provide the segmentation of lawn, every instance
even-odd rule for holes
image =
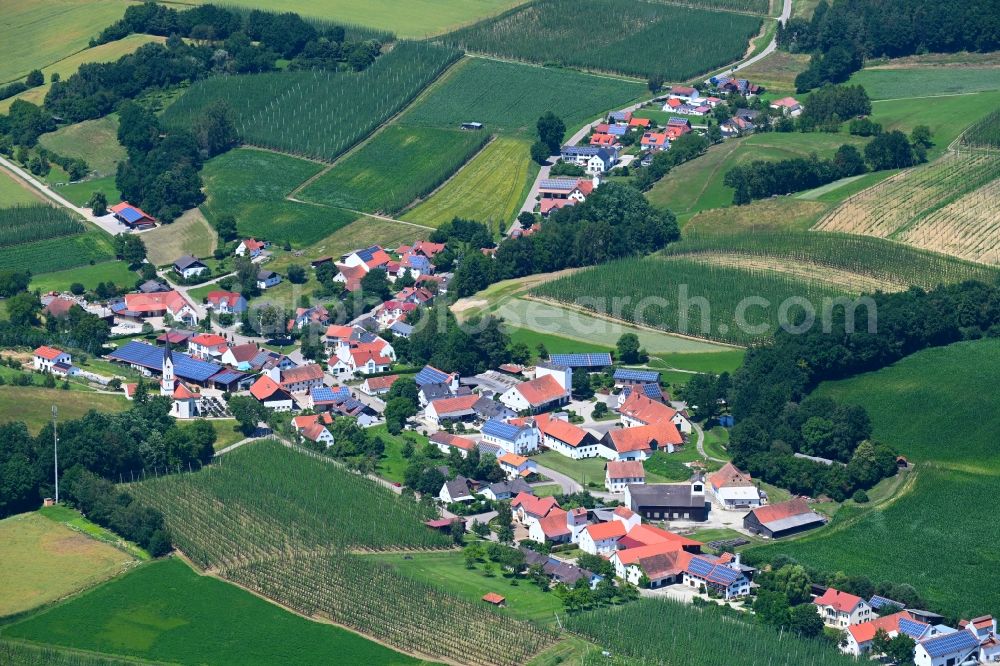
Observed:
[[[115,412],[124,411],[129,405],[123,395],[112,395],[83,390],[76,391],[38,387],[19,387],[5,385],[0,387],[0,422],[13,421],[21,421],[26,423],[30,431],[37,433],[43,426],[51,421],[51,408],[53,404],[58,406],[60,421],[79,418],[92,409],[104,412]]]
[[[359,149],[351,153],[305,188],[297,197],[306,201],[365,212],[396,213],[419,197],[426,195],[443,183],[480,149],[488,138],[485,133],[425,127],[410,127],[394,124],[387,127]]]
[[[381,424],[368,430],[373,435],[381,438],[385,444],[384,454],[377,467],[377,472],[379,476],[393,482],[400,483],[404,482],[404,473],[410,461],[402,455],[402,449],[407,439],[412,442],[416,451],[420,451],[428,442],[427,437],[416,432],[408,431],[400,435],[393,435],[389,433],[385,424]]]
[[[22,612],[40,605],[51,602],[120,573],[133,559],[121,550],[69,528],[60,520],[47,518],[42,512],[29,512],[0,520],[0,560],[5,564],[0,569],[0,617]]]
[[[532,457],[538,464],[571,477],[585,487],[591,487],[604,488],[605,472],[604,467],[607,460],[601,457],[577,459],[572,459],[554,451],[546,451]]]
[[[215,452],[222,449],[246,438],[238,428],[235,419],[211,419],[207,421],[213,428],[216,434],[216,440],[214,445]],[[197,421],[194,420],[178,420],[177,423],[180,428],[184,428],[189,427]]]
[[[438,34],[475,22],[519,4],[522,0],[371,0],[361,3],[351,0],[235,0],[227,4],[244,7],[265,9],[270,11],[295,12],[308,17],[390,31],[401,37],[419,38]]]
[[[572,70],[548,68],[477,58],[466,58],[454,65],[441,82],[404,114],[403,121],[407,123],[440,127],[457,127],[464,121],[484,122],[486,131],[496,133],[520,133],[533,139],[538,117],[550,110],[562,118],[569,133],[606,112],[618,109],[648,93],[646,85],[618,79],[587,74]]]
[[[209,224],[200,210],[196,208],[187,211],[172,223],[160,226],[141,235],[147,249],[147,256],[150,262],[156,265],[170,264],[182,255],[188,254],[197,257],[210,257],[217,246],[218,237],[215,231]]]
[[[289,156],[255,149],[239,149],[230,151],[207,162],[202,172],[207,198],[201,209],[210,223],[221,215],[230,214],[236,218],[240,233],[277,242],[287,240],[297,246],[314,243],[358,218],[356,214],[337,209],[285,200],[286,196],[305,181],[322,170],[324,165]]]
[[[980,516],[996,515],[1000,508],[1000,453],[995,445],[995,429],[989,417],[1000,409],[1000,396],[994,388],[1000,368],[1000,340],[980,340],[921,351],[883,370],[821,385],[818,394],[866,407],[872,418],[875,439],[888,443],[916,464],[896,498],[871,510],[845,504],[828,528],[790,543],[776,543],[761,548],[758,552],[769,557],[783,552],[822,570],[864,574],[875,579],[909,583],[931,602],[931,609],[950,615],[979,614],[1000,607],[1000,583],[980,573],[1000,568],[1000,554],[990,538],[982,539]]]
[[[0,201],[3,207],[24,204],[36,204],[43,200],[41,196],[32,188],[26,185],[19,179],[10,174],[6,169],[0,167]]]
[[[419,662],[338,627],[307,620],[214,577],[198,575],[181,560],[174,558],[147,564],[88,593],[4,629],[3,636],[149,660],[219,665],[237,662],[265,665],[351,663],[406,664]]]
[[[853,74],[848,83],[862,85],[873,100],[880,100],[906,98],[918,96],[952,95],[985,91],[1000,90],[1000,67],[975,67],[964,65],[955,67],[949,66],[900,68],[889,65],[863,69]]]
[[[481,562],[472,571],[466,568],[463,553],[455,550],[442,552],[380,555],[372,556],[391,565],[403,575],[422,581],[432,581],[438,587],[455,596],[476,604],[484,604],[481,597],[488,592],[496,592],[506,598],[506,606],[500,608],[500,612],[522,619],[550,622],[555,612],[562,612],[562,603],[555,594],[541,590],[535,585],[521,578],[514,586],[509,575],[501,575],[498,568],[492,576],[486,576]]]
[[[649,365],[655,368],[668,368],[718,374],[724,372],[734,372],[742,363],[745,351],[741,349],[734,349],[729,351],[723,351],[711,353],[689,354],[670,353],[660,354],[655,358],[650,360]]]
[[[918,125],[926,125],[931,128],[934,145],[928,152],[931,159],[940,155],[951,142],[966,128],[1000,106],[1000,91],[990,91],[961,95],[945,96],[934,98],[920,98],[880,100],[874,102],[871,118],[889,130],[898,129],[908,132]]]
[[[89,39],[123,16],[128,3],[120,0],[4,0],[3,17],[0,23],[0,84],[25,76],[32,69],[45,67],[87,48]]]
[[[583,353],[613,351],[613,346],[604,346],[547,333],[543,333],[519,327],[509,327],[509,334],[513,343],[522,342],[528,346],[533,355],[537,356],[538,346],[543,345],[549,354],[558,353]]]
[[[121,200],[121,196],[116,184],[115,174],[107,176],[53,186],[54,191],[76,205],[85,207],[95,192],[103,193],[110,205]]]
[[[450,221],[455,217],[475,220],[486,223],[492,228],[500,226],[504,229],[516,217],[539,167],[529,157],[530,140],[512,137],[498,137],[471,160],[448,182],[424,201],[402,215],[402,219],[435,227]]]
[[[562,493],[562,488],[557,484],[545,484],[547,485],[533,486],[533,494],[539,497],[548,497],[560,494]]]
[[[126,289],[133,289],[138,279],[138,274],[130,270],[126,262],[113,260],[105,262],[36,275],[33,275],[30,286],[31,290],[38,289],[43,292],[68,290],[73,283],[83,284],[86,289],[93,290],[99,282],[110,282]]]
[[[807,68],[810,56],[808,54],[792,53],[778,50],[747,68],[740,70],[740,76],[748,79],[759,85],[763,85],[768,93],[795,95],[796,91],[794,80],[796,76]]]
[[[645,79],[655,73],[670,81],[681,81],[739,60],[747,50],[749,41],[760,32],[762,21],[758,16],[700,9],[690,6],[679,7],[657,2],[632,2],[628,0],[541,0],[491,20],[482,22],[443,37],[442,41],[457,48],[501,58],[608,72]],[[689,39],[694,34],[711,35],[711,39]],[[766,10],[765,1],[756,3]],[[600,25],[600,31],[594,32],[594,25]]]
[[[117,164],[127,158],[126,151],[119,143],[117,138],[118,124],[117,114],[111,114],[102,118],[65,126],[54,132],[42,135],[39,140],[40,146],[66,157],[83,159],[98,178],[116,175]]]
[[[623,333],[633,333],[637,335],[642,346],[652,355],[665,352],[684,353],[697,353],[722,351],[730,348],[702,341],[637,327],[622,321],[606,319],[551,303],[514,298],[500,304],[495,313],[508,323],[516,327],[577,340],[585,344],[598,345],[609,348],[615,345]]]
[[[708,456],[724,460],[728,460],[730,457],[725,448],[729,440],[729,431],[721,426],[717,426],[709,430],[704,431],[704,448]]]

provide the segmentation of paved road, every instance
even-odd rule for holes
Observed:
[[[695,431],[697,437],[696,441],[696,445],[698,452],[702,457],[715,462],[724,463],[728,462],[728,461],[709,456],[704,449],[704,433],[701,427],[696,423],[692,423],[692,426]]]
[[[723,73],[729,71],[738,71],[746,68],[762,60],[777,49],[777,37],[775,36],[769,44],[760,53],[745,60],[734,66],[719,70],[714,73]],[[792,6],[792,0],[784,0],[782,11],[778,20],[782,23],[787,22],[790,17]]]
[[[562,494],[571,494],[583,490],[583,486],[572,478],[566,475],[538,464],[537,468],[539,473],[547,477],[557,484],[561,487]]]

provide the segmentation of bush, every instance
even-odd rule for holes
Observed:
[[[863,504],[869,502],[869,498],[867,494],[864,489],[859,489],[853,494],[852,499],[855,503]]]

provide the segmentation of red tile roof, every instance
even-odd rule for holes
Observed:
[[[677,411],[665,404],[653,400],[644,395],[641,391],[632,390],[618,411],[624,415],[648,425],[663,420],[669,421],[675,417]]]
[[[421,240],[416,243],[413,247],[413,251],[421,253],[428,258],[432,258],[437,254],[443,251],[447,246],[443,243],[437,243]]]
[[[652,442],[656,443],[658,448],[664,448],[667,444],[678,445],[683,444],[683,439],[675,425],[669,421],[660,421],[647,425],[613,430],[608,433],[615,448],[620,453],[626,453],[636,451],[644,451],[652,448]]]
[[[883,629],[887,632],[899,632],[899,619],[915,620],[906,610],[892,614],[871,621],[849,626],[848,630],[859,645],[872,640],[879,629]]]
[[[811,512],[811,510],[807,502],[802,497],[796,497],[788,501],[764,506],[752,510],[752,512],[759,521],[764,524]]]
[[[294,427],[298,429],[302,429],[311,424],[319,422],[328,425],[333,423],[333,417],[329,412],[324,412],[319,414],[301,415],[294,417],[292,420]]]
[[[505,602],[505,598],[498,594],[492,592],[485,594],[481,599],[492,604],[497,605],[501,604]]]
[[[351,355],[354,366],[359,367],[366,365],[371,361],[377,366],[386,366],[391,365],[391,359],[383,355],[369,345],[351,350]]]
[[[34,355],[49,360],[54,360],[65,352],[49,346],[41,346],[34,350]]]
[[[388,390],[400,377],[399,375],[385,375],[387,376],[371,377],[365,380],[365,382],[371,391]]]
[[[124,298],[126,309],[138,313],[156,312],[167,310],[173,313],[177,313],[190,303],[176,290],[171,291],[145,294],[126,294]]]
[[[792,108],[799,105],[798,101],[792,97],[785,97],[771,102],[770,105],[776,107]]]
[[[572,447],[577,447],[587,439],[589,433],[580,427],[563,420],[551,417],[547,414],[539,417],[536,421],[537,426],[542,433],[563,442]]]
[[[240,294],[233,292],[218,290],[212,290],[206,296],[207,302],[217,306],[218,305],[224,302],[231,307],[235,306],[240,298]]]
[[[514,499],[511,504],[513,510],[521,506],[526,513],[539,517],[545,516],[552,510],[559,507],[558,503],[553,497],[540,498],[525,492],[520,492]]]
[[[703,543],[662,529],[648,524],[637,524],[628,533],[628,537],[634,541],[644,546],[667,543],[677,545],[678,548],[690,547],[700,549]]]
[[[467,438],[455,435],[443,431],[439,431],[429,437],[429,440],[437,444],[441,444],[467,451],[470,451],[476,448],[476,442]]]
[[[322,380],[324,373],[322,367],[318,364],[308,364],[301,366],[287,369],[282,371],[281,376],[282,384],[285,385],[307,381]]]
[[[203,333],[193,337],[190,341],[195,344],[208,347],[213,347],[227,344],[226,343],[226,339],[216,334],[207,333]]]
[[[629,126],[634,127],[649,127],[651,120],[648,118],[640,118],[632,117],[629,121]]]
[[[254,358],[260,353],[260,349],[255,343],[246,343],[246,344],[230,346],[229,351],[237,362],[238,363],[251,361]]]
[[[644,146],[649,146],[656,147],[665,145],[668,138],[667,134],[662,133],[646,132],[643,136],[640,143]]]
[[[258,241],[252,238],[250,238],[243,241],[243,245],[251,252],[263,249],[265,246],[265,242]]]
[[[173,396],[174,399],[188,399],[197,398],[198,394],[191,392],[187,387],[180,383],[179,382],[174,391]]]
[[[60,317],[66,315],[73,306],[78,304],[74,300],[60,296],[52,299],[44,308],[44,312],[55,317]]]
[[[570,534],[567,519],[567,512],[559,508],[553,508],[547,515],[539,520],[539,525],[546,538],[553,539],[561,537]]]
[[[658,555],[671,554],[676,554],[678,560],[675,564],[678,571],[682,571],[689,561],[692,554],[682,550],[681,544],[665,541],[616,551],[616,555],[623,565],[627,566],[633,564],[639,563],[642,559]]]
[[[513,467],[518,468],[527,462],[528,462],[528,458],[508,452],[502,455],[497,459],[499,463],[504,463]]]
[[[612,479],[629,478],[644,478],[645,474],[642,461],[610,461],[606,464],[608,477]]]
[[[720,470],[709,475],[708,480],[711,486],[716,489],[726,487],[744,487],[753,486],[751,476],[735,467],[731,462],[727,462]]]
[[[850,613],[863,601],[860,597],[844,592],[832,588],[828,588],[825,593],[814,600],[814,603],[819,606],[828,606],[832,607],[839,612]]]
[[[327,431],[325,426],[317,422],[314,422],[302,428],[302,434],[305,438],[315,442],[319,440],[323,433]]]
[[[266,375],[261,375],[250,388],[250,393],[259,400],[263,401],[269,398],[275,393],[281,390],[281,387],[269,377]]]
[[[515,387],[530,405],[535,406],[540,406],[560,399],[568,395],[568,392],[560,386],[557,380],[551,375],[546,375],[520,384]]]
[[[589,525],[585,530],[595,542],[610,539],[617,539],[625,536],[626,532],[624,524],[619,521],[611,521],[609,522]]]
[[[435,413],[439,415],[458,412],[472,409],[473,405],[479,400],[479,395],[467,395],[435,400],[430,403],[433,406]]]

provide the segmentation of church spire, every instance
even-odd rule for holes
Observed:
[[[161,369],[161,394],[173,396],[176,386],[170,339],[170,331],[168,328],[165,335],[166,339],[164,348]]]

